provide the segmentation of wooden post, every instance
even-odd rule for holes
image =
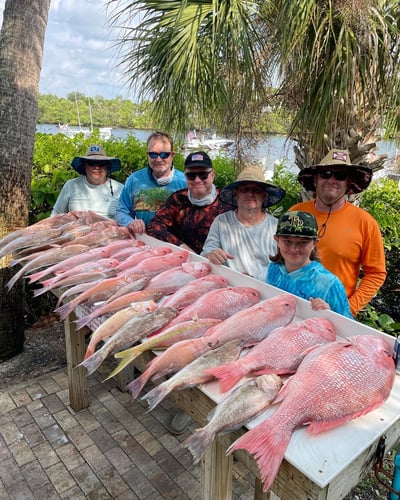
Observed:
[[[227,437],[222,435],[215,438],[211,446],[209,446],[202,461],[201,478],[201,484],[202,500],[232,500],[232,468],[233,460],[232,455],[226,455],[226,450],[230,442]]]
[[[84,367],[76,367],[84,358],[86,348],[85,345],[85,337],[90,331],[87,327],[77,330],[74,321],[76,317],[74,313],[71,313],[64,322],[66,350],[68,376],[69,394],[70,404],[74,412],[89,407],[88,394],[87,371]]]

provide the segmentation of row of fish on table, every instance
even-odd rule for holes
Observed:
[[[144,372],[126,386],[133,398],[137,398],[148,381],[168,377],[143,396],[152,411],[171,391],[197,386],[217,380],[223,397],[205,427],[196,430],[183,444],[191,451],[196,462],[200,460],[217,433],[239,428],[267,410],[272,405],[278,409],[234,442],[227,452],[244,449],[254,456],[260,469],[265,491],[272,485],[294,430],[304,424],[312,435],[330,429],[378,408],[389,396],[394,382],[395,372],[390,346],[382,336],[360,334],[337,341],[334,324],[326,318],[316,317],[295,321],[296,297],[283,292],[268,299],[262,299],[257,288],[230,285],[225,277],[212,273],[211,265],[204,261],[188,262],[188,251],[169,246],[152,246],[133,238],[126,229],[91,212],[72,212],[44,220],[26,228],[14,231],[0,241],[0,257],[12,254],[11,266],[18,265],[19,269],[7,285],[9,289],[22,277],[37,285],[35,296],[52,290],[59,297],[56,311],[62,320],[78,310],[77,329],[89,325],[92,333],[82,365],[91,375],[112,353],[119,362],[108,378],[113,377],[145,351],[154,351],[158,353],[147,366]]]

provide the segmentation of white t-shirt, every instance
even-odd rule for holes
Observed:
[[[277,219],[269,214],[265,214],[265,218],[263,222],[254,226],[248,227],[241,223],[238,219],[235,211],[232,210],[217,216],[211,226],[201,254],[201,256],[219,248],[236,257],[226,260],[225,265],[235,270],[249,275],[260,280],[265,281],[268,266],[270,261],[268,255],[274,255],[277,250],[276,243],[274,237],[277,226]]]
[[[99,185],[93,185],[89,183],[84,175],[67,181],[64,185],[58,197],[51,214],[51,216],[62,213],[66,213],[72,210],[82,211],[86,211],[90,210],[108,218],[115,219],[116,213],[119,203],[119,198],[124,185],[113,179],[107,179],[106,183]]]

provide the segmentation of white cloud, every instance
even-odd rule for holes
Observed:
[[[120,94],[126,98],[134,98],[122,80],[120,71],[116,69],[117,62],[112,33],[106,23],[106,1],[92,0],[52,0],[50,9],[45,41],[42,71],[40,81],[40,93],[45,94],[50,93],[62,97],[75,90],[92,97],[100,95],[106,98],[113,98]],[[0,23],[2,23],[2,14],[6,0],[0,0]]]

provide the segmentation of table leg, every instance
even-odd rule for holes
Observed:
[[[85,341],[85,337],[90,331],[87,327],[77,330],[74,321],[76,317],[74,313],[71,313],[64,322],[66,350],[68,378],[70,404],[73,410],[77,411],[89,407],[88,393],[87,370],[83,367],[76,367],[84,358],[86,348]]]
[[[226,436],[217,436],[207,450],[202,461],[201,480],[201,484],[202,500],[232,500],[232,469],[233,459],[232,455],[226,455],[226,450],[230,443]]]

